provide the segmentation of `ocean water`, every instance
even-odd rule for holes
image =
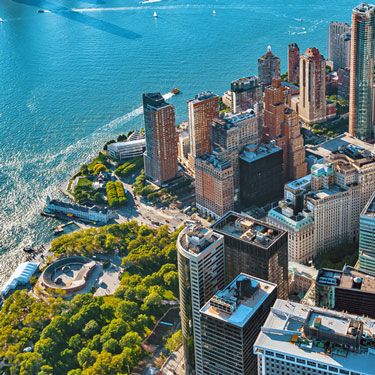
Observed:
[[[141,93],[148,91],[168,92],[174,87],[180,87],[183,93],[170,99],[176,107],[177,118],[180,122],[186,118],[186,101],[199,91],[210,90],[220,94],[229,88],[230,81],[239,77],[257,73],[257,57],[264,53],[269,44],[282,61],[282,71],[286,70],[287,43],[297,42],[302,50],[315,45],[326,55],[328,23],[333,20],[350,22],[351,9],[359,1],[339,0],[328,3],[323,0],[166,0],[153,4],[143,5],[135,0],[0,0],[0,17],[4,20],[0,26],[0,284],[24,258],[22,247],[46,243],[52,239],[52,228],[56,223],[39,216],[47,193],[57,196],[61,185],[79,165],[100,149],[104,142],[119,134],[142,126]],[[37,9],[49,9],[50,13],[39,14]],[[155,9],[160,18],[151,17]]]

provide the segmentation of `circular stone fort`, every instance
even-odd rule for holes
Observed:
[[[43,286],[55,290],[59,289],[71,293],[78,291],[85,287],[88,278],[91,272],[95,269],[96,263],[91,259],[81,256],[72,256],[70,257],[62,258],[50,264],[44,271],[41,277],[42,283]]]

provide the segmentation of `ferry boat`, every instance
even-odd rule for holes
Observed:
[[[50,11],[48,10],[40,9],[39,8],[38,13],[50,13]]]
[[[157,12],[155,11],[154,10],[153,17],[155,18],[159,17],[158,16]]]
[[[148,4],[161,2],[161,0],[143,0],[145,1],[141,1],[140,4]]]
[[[181,92],[179,88],[174,88],[171,90],[171,94],[172,93],[175,95],[179,94]]]

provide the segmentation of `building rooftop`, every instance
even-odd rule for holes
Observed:
[[[211,153],[212,154],[206,154],[196,158],[198,159],[196,160],[200,160],[208,164],[210,164],[217,169],[221,170],[222,171],[226,169],[231,168],[231,164],[228,161],[219,159],[215,154]]]
[[[231,90],[235,92],[241,92],[254,88],[259,87],[258,78],[255,76],[251,76],[247,77],[239,78],[231,83]]]
[[[318,271],[317,282],[320,286],[321,285],[333,286],[345,289],[353,289],[364,292],[369,293],[375,293],[375,277],[361,271],[359,271],[349,266],[345,266],[342,271],[324,268]]]
[[[276,146],[276,144],[271,141],[270,143],[266,144],[252,144],[245,146],[243,151],[240,155],[240,159],[241,159],[249,163],[256,161],[268,156],[277,152],[281,152],[282,150],[280,147]]]
[[[171,105],[166,102],[164,98],[160,92],[156,92],[158,93],[144,93],[143,96],[143,105],[145,106],[149,106],[155,109],[157,109],[165,107]]]
[[[290,190],[296,191],[303,190],[308,190],[311,184],[311,176],[310,174],[298,179],[293,181],[286,184],[286,187]]]
[[[284,207],[288,203],[281,201],[278,206],[273,208],[268,212],[267,217],[278,220],[278,222],[283,223],[283,224],[297,232],[314,224],[314,220],[313,216],[309,210],[305,209],[301,212],[295,214],[292,206]]]
[[[256,112],[252,109],[248,109],[248,110],[238,113],[228,113],[223,116],[225,117],[215,119],[212,126],[221,128],[225,130],[229,130],[233,128],[236,128],[242,121],[256,117]]]
[[[373,218],[375,217],[375,193],[373,193],[370,199],[367,203],[362,212],[361,213],[362,216],[365,216]]]
[[[325,188],[317,191],[310,191],[310,192],[306,194],[307,199],[310,200],[318,200],[327,198],[346,191],[349,189],[345,189],[337,185],[333,185],[328,188],[330,189]]]
[[[189,101],[190,102],[194,104],[214,97],[218,97],[214,93],[210,91],[205,91],[207,92],[202,92],[196,95],[195,98]]]
[[[254,350],[256,354],[258,349],[269,350],[278,352],[308,361],[314,362],[327,367],[319,367],[327,370],[331,373],[343,370],[352,371],[367,375],[373,374],[373,365],[375,358],[375,320],[314,307],[313,308],[300,304],[277,299],[254,345]]]
[[[360,140],[354,137],[347,132],[332,139],[326,141],[318,145],[306,145],[306,152],[316,155],[320,157],[325,158],[329,157],[333,153],[342,153],[350,157],[355,159],[362,158],[364,154],[370,154],[375,152],[374,145],[368,143]],[[365,153],[366,150],[370,153]]]
[[[147,143],[146,142],[145,138],[141,139],[139,139],[128,141],[122,142],[118,142],[112,143],[108,145],[108,149],[112,149],[116,151],[120,149],[125,149],[130,147],[139,146],[143,146]]]
[[[179,237],[180,244],[185,250],[193,254],[199,254],[202,252],[215,242],[220,240],[223,237],[211,229],[203,226],[199,224],[194,224],[186,227]]]
[[[371,13],[374,14],[375,10],[375,5],[370,4],[366,3],[361,3],[353,9],[353,12],[357,14],[363,14],[370,15]]]
[[[53,199],[51,200],[47,199],[47,205],[46,209],[51,208],[51,206],[62,207],[83,212],[87,212],[92,211],[104,214],[105,216],[109,211],[107,207],[102,208],[95,206],[88,207],[77,204],[70,203]]]
[[[316,268],[300,264],[300,263],[288,261],[288,268],[289,272],[295,273],[306,277],[310,279],[312,279],[316,277],[318,273],[318,271]]]
[[[262,305],[269,296],[276,288],[276,284],[241,273],[224,289],[217,292],[201,309],[201,314],[206,315],[211,317],[239,327],[244,327],[249,320]]]
[[[263,248],[268,248],[280,238],[286,232],[266,223],[255,219],[249,216],[249,217],[233,212],[228,212],[211,227],[217,232],[221,234],[226,235]]]

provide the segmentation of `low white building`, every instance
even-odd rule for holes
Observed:
[[[125,142],[118,142],[109,144],[107,149],[109,154],[110,158],[118,161],[122,161],[126,159],[142,156],[146,146],[146,141],[143,137],[143,139],[138,139]]]

